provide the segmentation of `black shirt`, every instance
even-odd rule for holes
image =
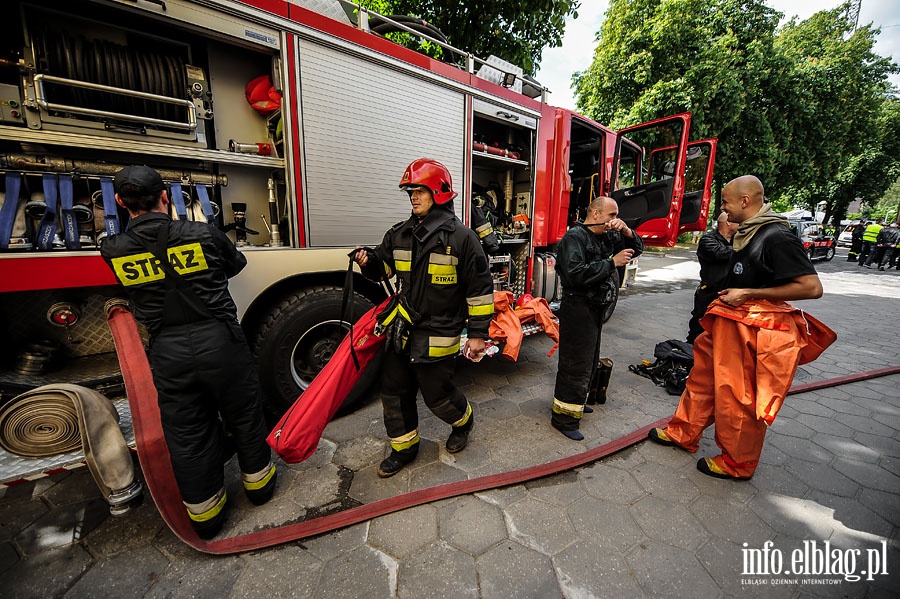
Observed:
[[[726,279],[724,288],[768,288],[783,285],[800,276],[816,274],[815,269],[810,261],[801,241],[786,225],[777,222],[762,226],[743,249],[734,253]]]

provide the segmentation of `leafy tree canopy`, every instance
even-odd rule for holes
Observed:
[[[888,172],[873,172],[897,163],[899,154],[886,154],[885,138],[879,133],[889,127],[887,75],[898,67],[872,51],[879,30],[866,25],[855,29],[847,17],[848,4],[821,12],[802,22],[792,20],[779,30],[781,15],[758,0],[612,0],[600,31],[592,65],[586,70],[573,76],[580,111],[595,119],[617,128],[683,111],[692,111],[692,138],[718,137],[719,141],[716,169],[717,187],[739,174],[758,174],[773,197],[788,193],[805,196],[807,206],[823,198],[834,203],[836,196],[830,190],[842,174],[867,172],[867,176],[883,182]]]
[[[484,58],[492,54],[523,68],[526,74],[533,76],[544,48],[561,46],[567,15],[577,16],[580,0],[505,0],[449,2],[432,0],[362,0],[361,5],[387,16],[394,15],[412,16],[425,20],[440,30],[454,47]],[[396,35],[395,41],[440,57],[440,52],[410,35]]]

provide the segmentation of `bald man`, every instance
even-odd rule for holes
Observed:
[[[700,321],[709,305],[718,296],[718,292],[723,289],[733,251],[732,246],[732,239],[738,227],[737,223],[728,222],[728,215],[722,211],[717,219],[715,228],[704,233],[700,239],[697,250],[697,256],[700,266],[700,283],[694,294],[694,306],[689,324],[687,342],[693,344],[695,340],[703,331]]]
[[[765,434],[781,406],[799,364],[814,360],[836,337],[831,330],[786,302],[791,300],[814,299],[822,296],[821,283],[798,237],[791,232],[785,219],[764,202],[764,187],[756,177],[748,175],[731,180],[722,191],[723,209],[729,221],[740,225],[733,239],[733,254],[723,290],[709,307],[702,321],[705,331],[694,342],[694,365],[676,411],[665,429],[653,428],[648,435],[652,441],[696,453],[704,430],[715,422],[715,440],[722,454],[699,459],[697,469],[713,477],[729,479],[749,479],[754,474],[762,451]]]
[[[585,439],[579,428],[583,414],[593,412],[592,408],[586,407],[591,380],[597,373],[604,312],[614,296],[616,289],[616,270],[643,252],[643,243],[640,237],[618,217],[618,204],[613,198],[599,197],[589,204],[585,219],[571,226],[557,246],[556,267],[562,286],[563,294],[559,311],[559,362],[552,406],[551,425],[569,439],[580,441]],[[602,374],[608,383],[611,370]]]

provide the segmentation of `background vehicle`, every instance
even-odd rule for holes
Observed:
[[[0,403],[35,386],[62,381],[83,384],[113,395],[122,391],[118,367],[103,308],[106,298],[121,294],[95,247],[103,237],[126,225],[127,215],[109,202],[108,181],[124,165],[143,162],[159,170],[168,184],[178,218],[206,219],[229,232],[250,263],[230,284],[242,324],[254,350],[268,404],[277,412],[289,406],[328,360],[346,331],[339,312],[349,247],[378,244],[385,230],[409,215],[409,203],[396,184],[407,163],[424,155],[446,163],[460,194],[454,208],[466,223],[475,198],[488,198],[501,248],[490,256],[495,288],[555,300],[559,286],[554,269],[554,246],[597,194],[611,194],[619,200],[623,218],[651,245],[673,245],[680,231],[705,219],[708,188],[690,219],[682,219],[690,114],[679,114],[617,132],[573,112],[546,104],[546,90],[524,83],[520,68],[493,57],[483,61],[462,54],[457,65],[430,59],[368,31],[367,22],[337,1],[236,0],[225,3],[179,0],[165,2],[14,0],[0,29],[9,49],[0,61],[0,158],[6,212],[17,217],[0,251]],[[44,190],[60,193],[59,232],[53,247],[36,250],[36,233],[49,210]],[[282,99],[274,111],[258,111],[247,102],[246,86],[261,76],[271,78],[271,95]],[[357,276],[353,301],[357,316],[383,296],[383,289]],[[668,153],[665,168],[653,166],[651,156],[662,147]]]
[[[826,235],[824,228],[821,224],[812,221],[800,220],[789,220],[788,223],[792,231],[799,236],[811,260],[818,259],[830,260],[834,257],[836,244],[834,237],[830,235]]]

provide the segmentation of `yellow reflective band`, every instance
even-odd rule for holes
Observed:
[[[456,336],[457,337],[429,337],[429,346],[428,353],[429,357],[443,357],[459,353],[460,337]]]
[[[486,305],[476,306],[468,305],[468,312],[469,316],[480,316],[489,315],[493,314],[494,310],[493,303]]]
[[[574,404],[563,402],[555,398],[554,399],[552,407],[552,412],[557,414],[566,415],[578,419],[582,418],[584,409],[584,404]]]
[[[403,304],[398,304],[397,307],[396,311],[400,311],[399,312],[407,322],[412,323],[412,320],[409,314],[402,305]]]
[[[266,474],[261,478],[255,482],[251,482],[247,480],[243,480],[243,485],[246,490],[257,490],[265,487],[275,474],[275,466],[273,463]]]
[[[397,272],[407,272],[411,271],[411,261],[407,261],[395,260],[395,268]]]
[[[227,498],[227,493],[223,493],[221,499],[211,508],[199,514],[196,514],[187,509],[188,514],[190,519],[196,522],[202,522],[207,521],[217,516],[221,512],[225,505]]]
[[[396,316],[398,311],[396,306],[380,323],[382,326],[386,326],[390,324]]]
[[[111,263],[117,278],[123,286],[141,285],[161,280],[166,277],[163,268],[152,254],[147,252],[112,259]],[[170,263],[179,274],[183,275],[209,269],[201,246],[198,242],[169,248],[167,250]]]
[[[398,303],[392,311],[379,323],[383,326],[386,326],[390,324],[399,313],[407,322],[412,323],[412,320],[409,314],[402,305]]]
[[[416,444],[420,441],[417,429],[416,429],[400,437],[390,439],[390,444],[393,450],[400,451],[409,448]]]
[[[493,232],[492,226],[488,223],[481,226],[476,228],[475,231],[480,239],[482,239]]]
[[[467,401],[467,408],[464,416],[457,421],[451,424],[452,427],[459,427],[465,425],[471,417],[473,411],[471,405]]]
[[[434,274],[445,275],[456,274],[456,265],[449,265],[431,264],[431,262],[428,266],[428,274]]]

